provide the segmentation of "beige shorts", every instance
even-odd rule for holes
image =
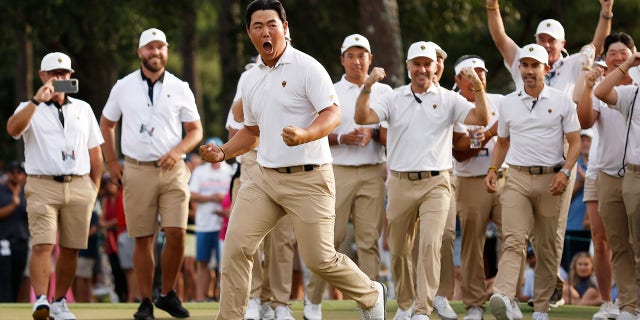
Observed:
[[[74,178],[68,182],[58,182],[51,179],[28,175],[25,187],[25,193],[27,200],[27,209],[32,245],[45,244],[55,244],[59,233],[59,245],[66,248],[79,249],[86,249],[91,215],[97,196],[98,189],[88,175]]]
[[[584,202],[598,201],[598,192],[597,179],[590,178],[586,178],[584,185],[583,203]]]
[[[82,257],[78,257],[78,260],[76,272],[76,277],[83,278],[92,279],[93,277],[93,271],[95,263],[95,259],[93,258]]]
[[[125,161],[123,180],[124,190],[124,206],[128,233],[130,237],[140,237],[153,235],[157,232],[159,227],[171,227],[186,228],[188,217],[188,204],[190,196],[188,184],[191,174],[185,163],[180,160],[172,169],[167,170],[151,165],[138,165]],[[158,214],[161,218],[158,224]]]

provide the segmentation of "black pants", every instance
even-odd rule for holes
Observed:
[[[29,248],[28,247],[28,240],[8,239],[0,239],[3,241],[9,241],[10,252],[6,252],[5,250],[0,250],[0,302],[16,302],[19,290],[24,277],[24,273],[27,261]]]

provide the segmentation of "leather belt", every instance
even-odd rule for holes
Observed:
[[[30,177],[32,177],[40,179],[52,180],[61,183],[66,183],[70,182],[74,179],[76,179],[84,177],[83,175],[30,175]]]
[[[139,161],[130,157],[126,156],[125,157],[125,161],[139,166],[150,166],[159,167],[159,165],[157,163],[157,161]]]
[[[640,164],[635,164],[627,163],[626,168],[627,169],[634,172],[640,172]]]
[[[274,170],[280,173],[284,173],[288,174],[292,173],[305,172],[312,171],[317,168],[321,167],[321,165],[318,165],[307,164],[303,165],[293,166],[288,167],[284,167],[272,168]]]
[[[411,181],[415,181],[423,179],[427,179],[433,177],[439,176],[439,175],[448,170],[444,170],[442,171],[425,171],[409,172],[405,172],[391,171],[392,175],[394,175],[401,178],[406,178]]]
[[[563,168],[562,167],[561,165],[551,167],[549,166],[523,166],[513,165],[509,164],[509,168],[518,170],[527,173],[531,175],[536,175],[561,172],[559,171]]]

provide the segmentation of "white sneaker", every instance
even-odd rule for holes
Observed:
[[[517,299],[513,299],[512,301],[511,299],[512,315],[512,319],[515,320],[521,320],[523,319],[523,315],[519,307],[519,300]]]
[[[457,315],[450,305],[447,298],[443,296],[436,296],[434,299],[434,307],[436,310],[439,316],[444,320],[455,320],[457,319]]]
[[[532,320],[549,320],[549,316],[548,313],[544,312],[534,312],[532,316]]]
[[[411,317],[411,320],[428,320],[431,318],[427,315],[423,314],[416,314]]]
[[[74,314],[69,311],[66,301],[66,298],[63,298],[59,301],[55,301],[51,303],[50,312],[50,318],[53,320],[75,320],[76,318]]]
[[[604,302],[600,307],[600,308],[593,316],[592,320],[599,320],[616,319],[620,315],[620,311],[617,305],[611,302]]]
[[[277,306],[275,310],[275,319],[278,320],[295,320],[295,319],[292,315],[289,307],[283,306]]]
[[[247,308],[246,310],[244,319],[247,320],[260,320],[261,315],[260,314],[261,305],[260,302],[260,298],[250,298],[248,302]]]
[[[313,304],[309,301],[305,301],[304,309],[303,314],[303,319],[306,320],[322,320],[322,311],[321,309],[322,305],[320,304]]]
[[[394,317],[393,320],[409,320],[411,319],[412,311],[413,308],[411,307],[406,310],[403,310],[399,307],[398,307]]]
[[[462,319],[465,320],[483,320],[483,318],[484,310],[481,308],[477,306],[473,306],[467,310],[467,315]]]
[[[634,314],[627,311],[622,311],[617,318],[617,320],[636,320],[638,319],[637,314]]]
[[[275,316],[274,312],[270,305],[270,302],[267,301],[261,304],[260,312],[261,318],[263,320],[272,320],[276,317]]]
[[[36,301],[35,302],[33,307],[32,316],[34,320],[49,320],[50,308],[49,302],[48,301],[46,295],[40,295]]]
[[[385,285],[377,281],[373,281],[373,285],[378,292],[378,296],[375,305],[371,308],[367,310],[361,309],[361,320],[386,320],[386,314],[387,290]]]
[[[497,320],[513,320],[511,303],[509,298],[503,295],[499,294],[493,294],[490,299],[489,304],[491,312]]]

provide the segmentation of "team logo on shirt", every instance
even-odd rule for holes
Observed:
[[[495,112],[491,112],[491,115],[494,116],[495,116]]]
[[[284,79],[281,84],[283,88],[286,87],[287,83]]]
[[[334,95],[330,95],[329,98],[333,101],[335,101],[335,99]]]
[[[550,113],[552,113],[552,109],[550,109],[552,108],[548,109],[548,113],[552,114]]]
[[[433,109],[435,109],[437,108],[437,104],[433,104],[432,108],[433,106]]]

